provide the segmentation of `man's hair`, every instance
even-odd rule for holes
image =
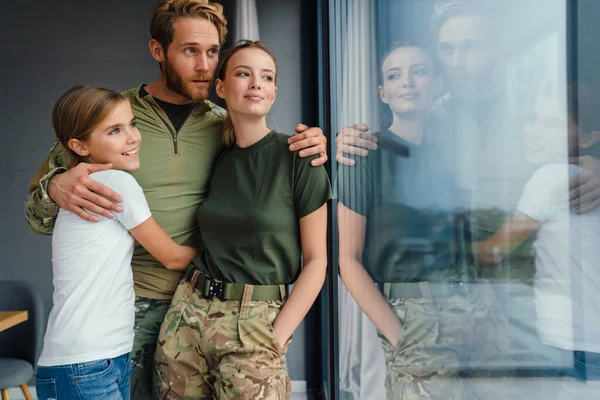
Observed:
[[[278,72],[277,67],[276,59],[274,55],[263,43],[259,41],[241,40],[233,47],[225,52],[224,53],[219,63],[217,75],[218,79],[223,81],[225,78],[229,61],[233,55],[242,50],[250,48],[262,50],[270,56],[274,63],[276,68],[274,81],[276,82]],[[235,134],[230,116],[228,115],[224,123],[222,133],[223,143],[227,146],[232,146],[235,142]]]
[[[53,127],[58,139],[72,157],[72,166],[82,161],[81,157],[71,149],[68,144],[71,139],[76,139],[80,141],[87,141],[92,132],[116,107],[120,102],[128,100],[120,93],[108,88],[96,86],[87,86],[79,85],[71,88],[61,95],[54,105],[52,113],[52,117]]]
[[[439,37],[439,31],[443,24],[453,17],[467,15],[481,15],[485,16],[490,15],[492,5],[490,4],[490,0],[438,0],[434,5],[432,14],[430,20],[430,28],[434,38]]]
[[[203,18],[214,24],[218,32],[219,38],[219,44],[223,46],[227,32],[227,21],[223,13],[223,7],[220,3],[210,2],[207,0],[161,0],[154,8],[151,20],[150,29],[151,37],[159,42],[165,52],[173,40],[175,23],[182,18]]]

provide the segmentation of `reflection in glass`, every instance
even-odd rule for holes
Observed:
[[[578,41],[578,52],[572,52],[567,33],[580,35],[583,24],[591,29],[600,12],[593,2],[579,1],[575,20],[564,0],[501,1],[497,0],[379,0],[377,24],[372,26],[378,54],[366,54],[379,61],[376,68],[362,68],[364,57],[350,57],[346,46],[334,46],[334,78],[351,67],[359,70],[358,81],[335,82],[334,106],[363,101],[367,110],[378,104],[378,112],[359,113],[350,121],[343,108],[337,116],[338,144],[353,163],[340,162],[337,166],[339,273],[345,286],[379,336],[357,334],[356,325],[340,326],[340,343],[360,342],[361,353],[352,353],[364,363],[382,362],[385,368],[373,367],[379,378],[359,367],[345,373],[341,389],[350,399],[377,398],[355,388],[382,382],[389,399],[593,398],[598,395],[588,383],[600,377],[600,270],[597,250],[600,246],[600,101],[597,69],[587,65],[586,40]],[[361,134],[361,138],[377,141],[377,148],[362,156],[351,149],[366,147],[340,129],[370,119],[374,138]],[[336,1],[349,5],[340,37],[333,35],[335,44],[355,41],[351,20],[354,1]],[[359,86],[372,81],[372,91],[380,98],[348,96]],[[340,346],[341,359],[357,362],[343,353],[355,345]],[[352,307],[346,302],[340,302],[340,315]],[[568,50],[579,58],[576,64],[567,58]],[[383,358],[367,358],[367,354],[383,354]]]

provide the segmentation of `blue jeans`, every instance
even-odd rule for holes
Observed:
[[[111,400],[130,400],[131,361],[129,353],[114,358],[74,364],[47,367],[39,366],[36,377],[36,391],[38,400],[90,400],[94,399]]]

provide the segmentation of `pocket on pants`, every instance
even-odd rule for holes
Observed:
[[[170,387],[169,382],[162,371],[159,367],[157,363],[154,364],[153,388],[154,398],[158,400],[162,400],[165,399],[171,388]]]
[[[252,301],[249,307],[247,318],[238,320],[238,328],[240,340],[244,348],[244,353],[252,353],[261,354],[268,359],[273,360],[281,358],[283,349],[277,344],[272,324],[278,315],[281,308],[281,304],[276,302],[256,301]],[[267,303],[274,303],[270,305]]]
[[[280,356],[285,355],[293,338],[293,333],[286,341],[283,347],[280,346],[275,333],[274,329],[273,324],[275,320],[279,314],[281,307],[280,305],[276,305],[275,307],[271,306],[267,307],[267,312],[263,313],[265,320],[266,329],[270,334],[271,341],[273,346],[276,350]]]
[[[58,394],[57,396],[56,381],[54,378],[36,378],[36,392],[38,400],[57,400]]]
[[[187,281],[181,281],[173,297],[171,304],[168,309],[161,325],[158,340],[158,346],[162,346],[166,342],[170,340],[177,331],[192,295],[194,294],[194,290]]]
[[[114,366],[113,359],[104,359],[96,361],[80,363],[79,366],[79,374],[74,378],[78,382],[83,382],[92,381],[103,378],[106,375],[110,373]]]
[[[122,399],[119,383],[121,380],[121,376],[115,365],[114,360],[110,359],[100,360],[101,361],[88,362],[79,364],[79,370],[74,378],[74,382],[81,399],[100,399],[113,400]]]
[[[292,389],[291,382],[286,372],[282,370],[256,383],[251,386],[246,388],[241,392],[233,397],[232,400],[254,400],[259,398],[273,400],[289,400],[291,395]]]

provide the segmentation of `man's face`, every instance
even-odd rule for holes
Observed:
[[[440,27],[438,47],[438,53],[446,75],[451,91],[460,98],[473,100],[490,85],[490,81],[492,69],[492,55],[489,40],[489,31],[486,27],[484,18],[477,15],[465,15],[450,18]]]
[[[207,100],[213,77],[218,63],[219,47],[219,36],[216,26],[208,20],[201,18],[182,18],[175,23],[173,40],[169,46],[165,56],[163,68],[168,89],[192,101],[201,102]]]

